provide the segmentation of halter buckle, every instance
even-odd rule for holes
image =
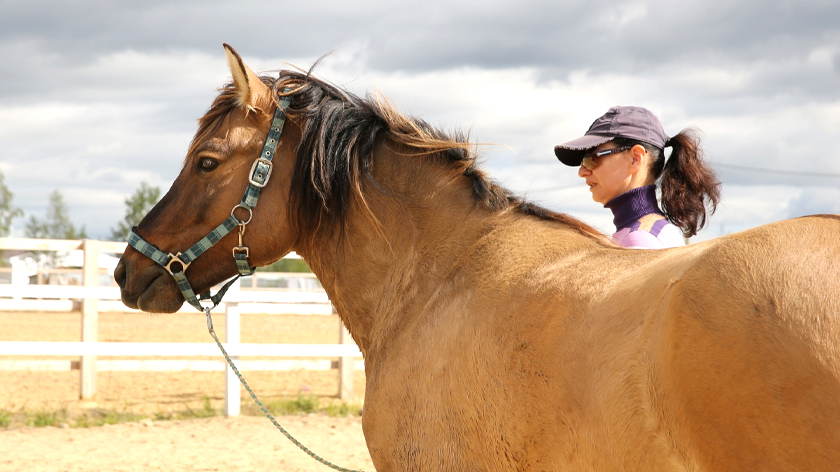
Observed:
[[[263,188],[268,182],[273,169],[272,161],[261,157],[256,159],[252,165],[249,176],[249,183],[258,188]],[[264,176],[261,174],[255,175],[257,172],[257,167],[261,164],[265,165],[267,169]],[[256,180],[258,178],[261,180]]]
[[[170,253],[168,254],[169,262],[164,266],[166,270],[171,274],[169,275],[175,275],[170,266],[175,262],[180,263],[182,267],[182,271],[178,271],[184,273],[191,263],[192,262],[186,263],[180,259],[181,253],[179,252],[174,255]]]

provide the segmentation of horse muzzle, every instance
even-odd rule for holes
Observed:
[[[172,278],[167,271],[158,264],[134,261],[124,255],[120,260],[114,272],[114,278],[121,290],[121,300],[127,307],[153,313],[174,313],[183,305],[184,299]]]

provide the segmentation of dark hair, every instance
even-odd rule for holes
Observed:
[[[639,144],[643,146],[652,157],[650,171],[655,180],[659,180],[661,207],[668,220],[681,229],[685,237],[691,237],[706,224],[709,215],[713,214],[720,200],[720,184],[714,172],[703,160],[703,153],[694,131],[686,129],[669,139],[666,145],[672,147],[672,151],[666,162],[664,150],[643,142],[625,138],[617,138],[613,141],[619,146]]]

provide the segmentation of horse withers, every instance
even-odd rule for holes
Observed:
[[[260,204],[236,220],[250,219],[241,244],[232,231],[183,270],[197,294],[237,273],[233,247],[248,246],[250,265],[268,265],[294,249],[316,273],[363,354],[367,381],[363,427],[371,457],[379,471],[560,471],[681,471],[838,470],[840,466],[840,216],[825,215],[789,220],[678,249],[638,251],[616,247],[605,236],[573,218],[529,204],[494,183],[477,167],[471,144],[402,114],[379,96],[360,98],[303,73],[281,72],[278,80],[258,76],[226,45],[233,82],[224,87],[200,123],[181,172],[167,194],[139,224],[137,234],[164,252],[184,251],[227,218],[238,205],[281,99],[289,100],[286,125],[277,145],[270,181],[261,190]],[[127,306],[153,312],[175,312],[185,299],[165,269],[133,248],[127,249],[115,273]]]

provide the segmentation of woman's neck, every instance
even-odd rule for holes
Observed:
[[[617,230],[624,228],[640,218],[648,214],[657,214],[664,215],[660,209],[657,202],[655,185],[647,185],[632,189],[618,196],[611,200],[604,206],[612,211],[614,216],[613,222]]]

